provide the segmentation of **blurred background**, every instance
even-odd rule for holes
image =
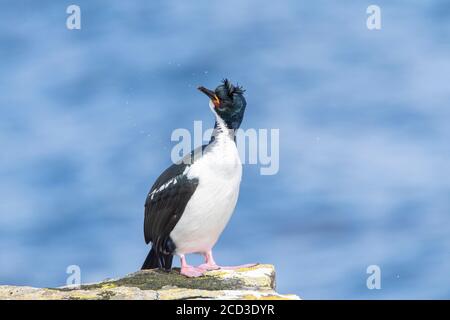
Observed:
[[[264,1],[154,1],[2,1],[0,7],[0,284],[54,286],[65,285],[67,265],[80,265],[84,283],[137,271],[149,250],[143,239],[143,207],[147,192],[159,174],[170,164],[171,132],[180,127],[192,131],[194,119],[212,127],[214,121],[205,97],[195,89],[198,85],[214,88],[224,76],[245,86],[248,105],[242,128],[280,129],[280,173],[262,177],[259,165],[245,165],[241,193],[236,212],[216,247],[216,260],[225,265],[260,262],[276,265],[278,292],[297,294],[306,299],[450,298],[450,107],[450,3],[446,1]],[[371,31],[366,28],[366,8],[373,3],[381,7],[382,30]],[[81,6],[81,30],[66,29],[66,9],[71,3]],[[368,265],[381,267],[381,290],[369,290],[366,286]]]

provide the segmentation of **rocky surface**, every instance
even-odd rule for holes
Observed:
[[[90,284],[82,285],[78,288],[61,287],[57,288],[38,288],[18,286],[0,286],[0,299],[49,299],[66,300],[81,299],[92,300],[133,299],[166,300],[189,299],[244,299],[248,300],[259,299],[299,299],[298,295],[280,294],[275,291],[275,270],[272,265],[260,264],[252,267],[235,270],[217,270],[207,272],[204,276],[196,278],[187,278],[179,274],[179,270],[175,269],[170,272],[151,270],[139,271],[121,278]]]

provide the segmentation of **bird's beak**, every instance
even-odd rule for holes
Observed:
[[[219,107],[220,103],[220,101],[218,97],[217,96],[214,91],[208,89],[202,86],[198,87],[198,90],[202,92],[210,98],[216,108]]]

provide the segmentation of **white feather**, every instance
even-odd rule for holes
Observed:
[[[183,254],[202,252],[206,252],[212,249],[228,222],[234,211],[237,202],[242,172],[242,166],[234,139],[233,131],[230,131],[216,114],[218,125],[215,141],[206,148],[202,157],[189,167],[188,178],[199,178],[199,185],[189,201],[182,216],[172,231],[170,235],[176,246],[176,254]]]

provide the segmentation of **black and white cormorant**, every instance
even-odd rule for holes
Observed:
[[[203,146],[194,150],[178,163],[172,165],[161,174],[152,187],[146,199],[145,206],[144,234],[146,243],[151,243],[152,247],[141,269],[161,268],[167,270],[171,269],[174,254],[181,258],[181,274],[191,277],[200,276],[207,270],[212,270],[220,268],[213,259],[212,250],[234,211],[238,197],[242,173],[242,167],[235,141],[235,132],[242,122],[246,105],[242,87],[232,85],[226,78],[214,91],[201,87],[197,88],[210,98],[209,105],[215,117],[215,126],[209,144]],[[185,254],[200,253],[205,257],[205,263],[197,267],[187,265]]]

